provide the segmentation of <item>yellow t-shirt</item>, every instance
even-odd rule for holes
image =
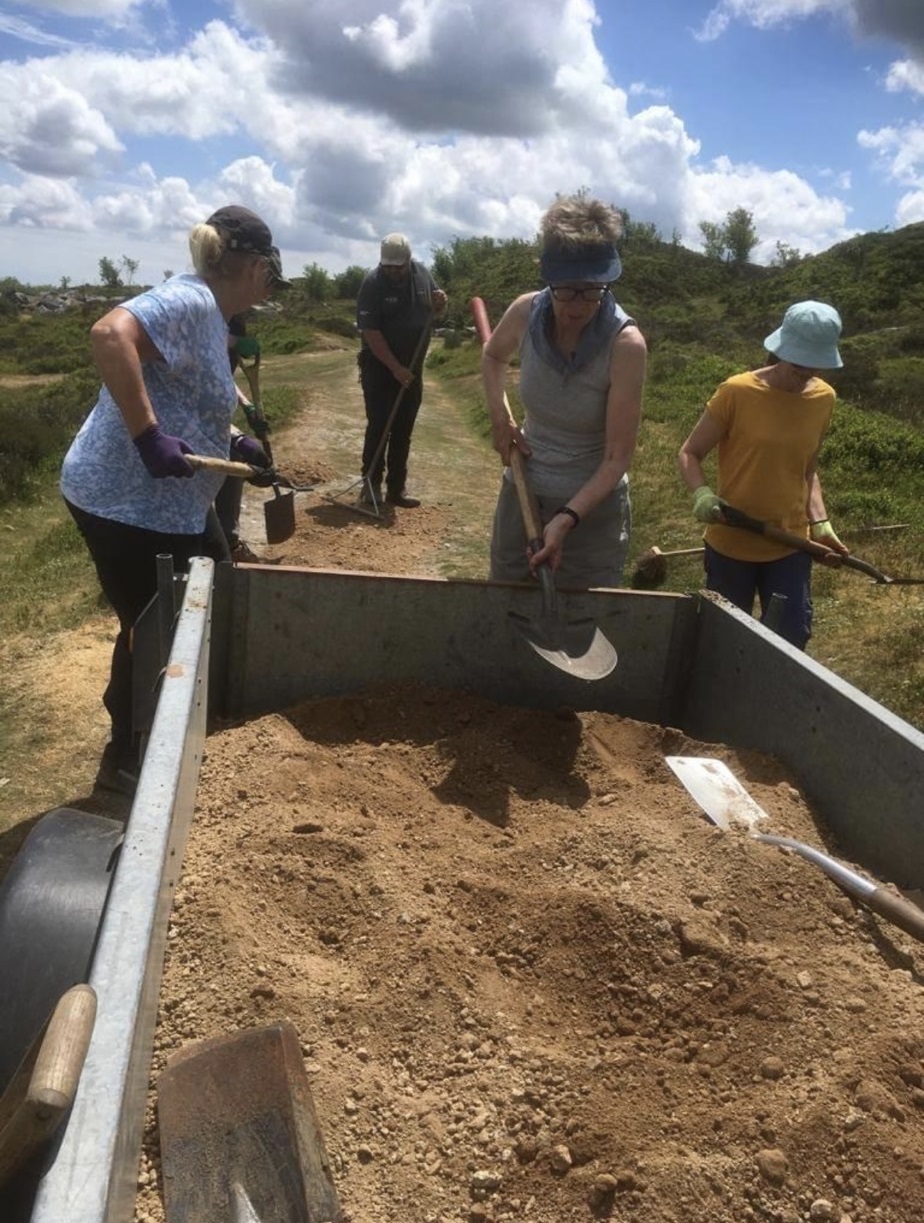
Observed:
[[[707,404],[707,411],[724,429],[718,448],[717,495],[752,517],[808,537],[807,508],[808,491],[807,468],[830,424],[836,395],[832,387],[816,376],[801,393],[786,392],[770,387],[752,371],[733,376],[721,384]],[[751,561],[772,561],[793,552],[791,548],[742,529],[710,524],[703,535],[709,545],[730,558]]]

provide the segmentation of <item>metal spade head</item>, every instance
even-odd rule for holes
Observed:
[[[264,503],[264,517],[266,538],[269,544],[282,543],[292,537],[296,530],[294,493],[292,491],[282,492],[278,483],[273,484],[274,495],[272,499]]]
[[[534,618],[515,612],[509,613],[516,627],[534,650],[549,663],[578,678],[590,681],[604,678],[614,670],[618,662],[617,651],[591,619],[583,618],[566,621],[559,611],[552,573],[545,565],[538,570],[543,593],[542,615]]]

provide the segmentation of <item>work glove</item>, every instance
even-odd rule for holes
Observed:
[[[280,483],[280,478],[274,466],[272,466],[256,471],[254,475],[248,478],[247,482],[252,485],[259,488],[267,488],[275,484]]]
[[[196,474],[193,468],[183,456],[194,453],[192,447],[182,439],[163,433],[159,425],[155,424],[150,426],[133,439],[134,443],[147,470],[153,478],[179,477],[188,478]]]
[[[239,356],[247,359],[259,357],[261,352],[259,340],[254,336],[245,336],[236,337],[235,349]]]
[[[846,550],[845,546],[836,534],[828,519],[810,524],[810,535],[813,541],[820,543],[837,551]]]
[[[696,489],[693,495],[693,509],[695,518],[701,522],[709,524],[721,521],[721,509],[724,503],[708,486],[704,485]]]
[[[272,462],[264,449],[258,440],[243,434],[232,436],[230,448],[232,459],[242,462],[261,469],[266,469],[272,467]]]

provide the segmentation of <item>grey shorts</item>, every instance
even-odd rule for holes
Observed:
[[[569,532],[562,550],[562,564],[556,572],[556,585],[580,589],[621,586],[628,551],[631,522],[631,508],[628,481],[620,485],[573,530]],[[491,541],[490,576],[492,580],[524,582],[530,580],[525,530],[513,481],[504,478],[496,507]],[[563,502],[561,498],[538,497],[541,520],[544,526]]]

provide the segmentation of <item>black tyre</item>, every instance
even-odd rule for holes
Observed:
[[[87,980],[95,943],[124,830],[122,822],[74,809],[60,807],[44,815],[34,826],[17,854],[0,888],[0,1095],[63,993],[74,984]]]

